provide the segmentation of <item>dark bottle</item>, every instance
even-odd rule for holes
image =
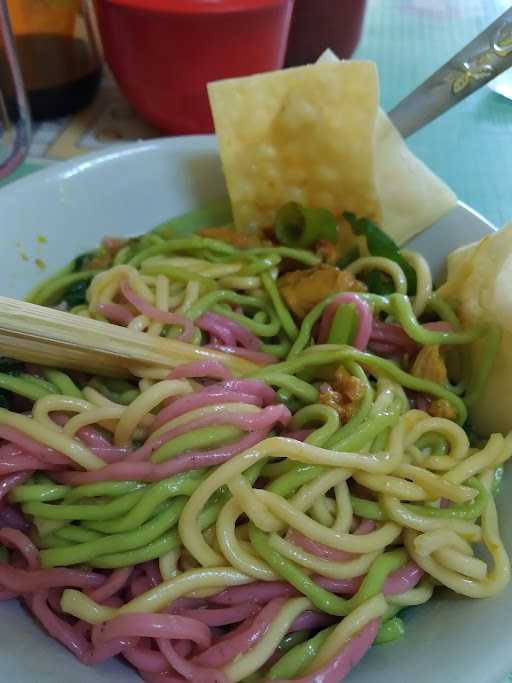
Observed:
[[[43,0],[7,0],[19,58],[32,115],[35,120],[47,119],[72,114],[87,106],[95,96],[101,79],[101,63],[88,4],[77,0],[60,0],[54,3]],[[4,54],[0,58],[0,90],[6,95],[8,109],[13,109],[12,82]]]

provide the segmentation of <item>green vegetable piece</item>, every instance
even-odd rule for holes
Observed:
[[[354,246],[346,252],[336,264],[338,268],[343,269],[352,263],[360,257],[360,251],[358,247]]]
[[[0,372],[13,376],[17,376],[22,373],[25,369],[25,365],[23,362],[13,359],[5,357],[0,357]]]
[[[305,248],[310,247],[322,238],[334,244],[338,241],[338,228],[336,219],[332,213],[326,209],[306,208],[295,202],[289,202],[280,209],[277,214],[275,228],[276,236],[281,243],[287,246],[297,246]]]
[[[402,620],[398,617],[394,617],[381,624],[377,636],[375,640],[375,644],[382,644],[395,641],[402,638],[405,633],[405,628]]]
[[[70,308],[87,303],[86,302],[86,294],[92,279],[87,279],[71,284],[65,291],[62,298]]]
[[[402,269],[406,277],[408,285],[408,295],[416,295],[417,281],[415,270],[402,255],[399,248],[393,240],[376,225],[370,220],[366,218],[357,218],[352,212],[345,212],[343,215],[349,223],[354,233],[358,235],[362,235],[366,236],[368,249],[371,255],[388,258],[398,264]]]

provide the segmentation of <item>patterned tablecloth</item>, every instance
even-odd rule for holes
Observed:
[[[375,60],[380,72],[382,106],[388,110],[512,4],[512,0],[370,0],[362,39],[355,56]],[[486,87],[412,137],[409,143],[417,155],[450,184],[460,198],[499,226],[512,219],[512,193],[509,188],[512,175],[512,100]],[[73,117],[36,125],[29,159],[6,182],[36,170],[47,163],[72,157],[119,142],[154,137],[158,133],[137,118],[111,79],[106,78],[94,103],[90,108]],[[512,70],[496,90],[512,98]],[[506,680],[512,683],[512,673]]]

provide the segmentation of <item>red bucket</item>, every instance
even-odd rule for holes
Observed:
[[[294,0],[95,0],[97,15],[106,59],[122,90],[140,116],[159,129],[170,134],[212,133],[213,127],[206,87],[208,82],[225,78],[238,77],[282,68],[284,60]]]

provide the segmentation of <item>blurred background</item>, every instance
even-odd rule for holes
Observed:
[[[123,142],[165,135],[207,133],[213,129],[206,93],[206,82],[313,62],[329,46],[341,57],[367,58],[377,61],[381,80],[381,104],[387,111],[512,4],[511,0],[282,0],[224,0],[215,4],[202,0],[7,0],[33,120],[32,140],[27,160],[7,181],[50,163]],[[512,174],[512,156],[509,152],[512,128],[512,74],[506,73],[489,88],[484,88],[410,139],[412,149],[455,189],[459,197],[499,226],[512,216],[512,199],[508,180]],[[0,51],[1,124],[6,131],[18,115],[4,50]]]

